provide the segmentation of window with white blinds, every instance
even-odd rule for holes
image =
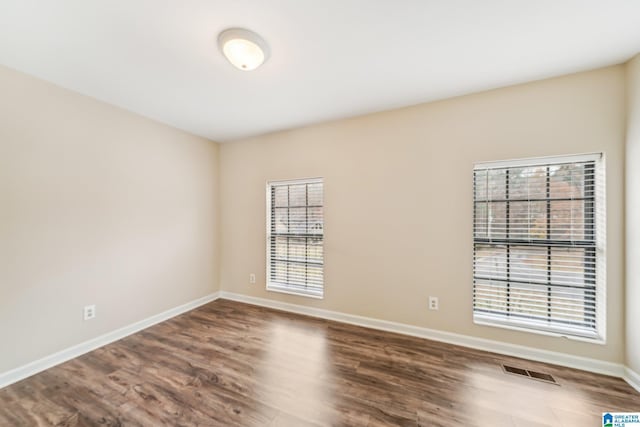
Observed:
[[[267,210],[268,214],[267,235],[267,290],[291,293],[319,298],[323,297],[324,282],[323,273],[324,258],[323,249],[324,222],[323,217],[323,179],[318,178],[301,180],[270,182],[267,186]]]
[[[565,336],[604,340],[605,229],[604,168],[602,155],[597,154],[477,164],[474,168],[474,322],[479,323],[555,333]]]

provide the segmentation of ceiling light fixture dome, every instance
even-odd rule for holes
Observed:
[[[241,28],[231,28],[221,32],[218,37],[218,45],[221,51],[230,63],[239,69],[245,71],[254,70],[267,61],[270,52],[267,43],[257,34],[249,30]]]

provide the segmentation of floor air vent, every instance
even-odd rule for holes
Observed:
[[[540,381],[552,384],[558,385],[554,378],[549,374],[543,373],[538,372],[510,366],[506,365],[502,365],[504,371],[508,374],[517,375]]]

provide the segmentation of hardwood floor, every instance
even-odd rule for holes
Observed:
[[[600,426],[602,411],[640,412],[640,395],[620,379],[518,359],[441,343],[322,320],[224,300],[219,300],[0,390],[0,426],[297,426],[490,426],[525,427],[542,426]],[[502,363],[552,374],[559,386],[503,373]]]

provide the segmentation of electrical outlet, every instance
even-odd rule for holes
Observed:
[[[251,284],[255,284],[256,282],[256,275],[253,273],[252,272],[249,276],[249,283]]]
[[[84,306],[84,321],[92,319],[96,317],[96,306],[94,305]]]
[[[439,302],[438,297],[429,296],[429,309],[432,310],[438,310],[439,308]]]

